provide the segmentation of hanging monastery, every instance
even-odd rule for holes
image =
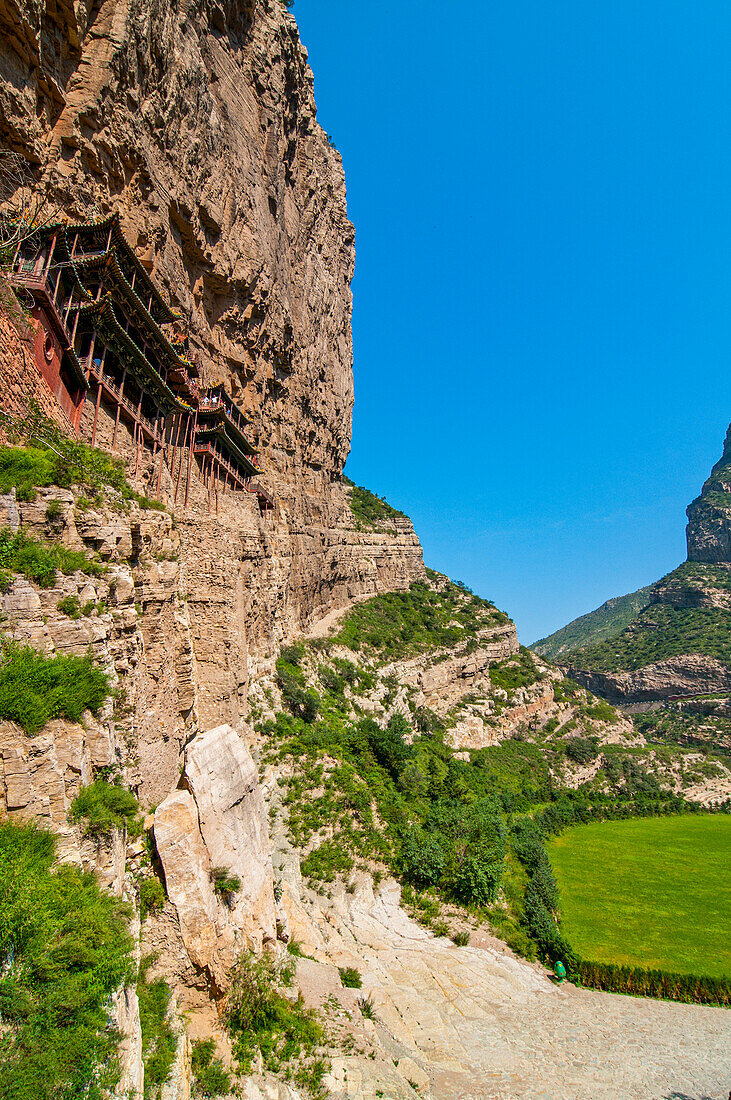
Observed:
[[[197,463],[210,500],[218,499],[217,490],[254,493],[263,515],[273,508],[273,501],[254,477],[259,473],[256,450],[246,437],[247,420],[222,385],[206,387],[200,363],[191,353],[181,319],[166,303],[123,234],[116,213],[100,222],[80,224],[55,223],[43,227],[16,249],[9,278],[10,285],[30,296],[36,329],[33,353],[39,370],[78,436],[97,446],[101,411],[113,421],[111,451],[116,450],[122,422],[131,435],[135,476],[146,452],[151,455],[157,472],[152,489],[158,495],[165,463],[174,487],[174,502],[188,503],[193,462]]]

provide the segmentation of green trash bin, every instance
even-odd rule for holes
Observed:
[[[562,983],[566,976],[566,971],[563,963],[560,960],[556,960],[554,968],[555,974],[559,983]]]

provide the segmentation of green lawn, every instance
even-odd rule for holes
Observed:
[[[576,826],[549,842],[549,855],[560,888],[563,932],[576,951],[588,960],[641,966],[716,977],[731,976],[731,816],[709,815],[705,816],[636,819]]]

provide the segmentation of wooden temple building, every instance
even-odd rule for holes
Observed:
[[[190,352],[180,318],[163,299],[145,267],[124,238],[116,213],[100,222],[46,225],[17,247],[8,281],[30,298],[32,314],[37,323],[34,353],[38,368],[79,436],[83,424],[92,426],[82,434],[95,446],[101,408],[114,420],[111,449],[116,449],[120,424],[124,422],[133,439],[135,476],[145,451],[150,452],[156,465],[155,492],[159,493],[163,467],[166,463],[174,486],[175,502],[181,492],[187,505],[193,462],[197,462],[210,497],[214,489],[254,492],[263,514],[273,508],[273,501],[253,478],[258,474],[257,452],[246,436],[247,420],[222,385],[208,388],[202,384],[200,364]]]

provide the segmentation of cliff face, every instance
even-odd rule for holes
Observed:
[[[142,258],[153,261],[153,278],[190,325],[210,382],[225,380],[254,421],[271,486],[281,500],[309,492],[326,513],[330,481],[339,475],[348,453],[353,399],[350,284],[354,262],[354,230],[347,217],[342,162],[316,121],[312,76],[294,21],[279,0],[237,0],[231,3],[140,4],[132,0],[105,0],[99,5],[22,4],[1,0],[0,146],[18,150],[36,164],[38,180],[59,212],[80,220],[118,210],[127,238]]]
[[[705,483],[700,496],[690,504],[687,510],[688,522],[686,531],[689,562],[731,564],[731,424],[726,435],[722,456],[712,469],[711,475]]]
[[[183,583],[187,585],[196,667],[206,685],[203,720],[236,722],[245,708],[248,663],[266,657],[310,622],[356,597],[406,585],[423,572],[421,550],[408,520],[388,524],[385,531],[357,531],[340,476],[349,448],[353,398],[350,282],[354,263],[354,231],[348,220],[342,162],[316,121],[312,75],[292,17],[280,0],[238,0],[232,3],[139,4],[133,0],[110,0],[99,5],[32,5],[0,0],[0,145],[22,152],[36,167],[37,182],[58,212],[81,220],[118,210],[126,236],[188,326],[208,384],[223,381],[252,421],[251,440],[261,451],[262,480],[278,508],[264,523],[253,500],[216,499],[213,517],[201,482],[194,479],[190,509],[179,517]],[[96,440],[111,445],[112,423],[101,413]],[[116,449],[131,458],[132,442],[121,428]],[[138,471],[141,484],[151,484],[150,460]],[[93,410],[87,409],[81,427],[88,439]],[[165,470],[162,497],[173,495]]]

